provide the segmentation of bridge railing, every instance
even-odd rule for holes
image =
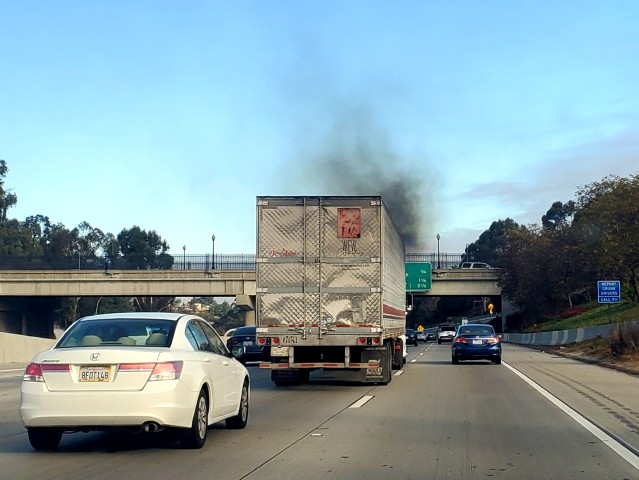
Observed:
[[[165,256],[158,262],[158,256],[153,260],[157,266],[150,266],[143,257],[133,260],[119,257],[112,259],[105,257],[64,257],[0,256],[0,270],[111,270],[160,269],[183,270],[208,270],[212,269],[229,270],[246,270],[255,269],[255,254],[215,254],[214,259],[211,254],[186,254],[182,255]],[[433,269],[440,268],[444,269],[455,268],[461,263],[463,254],[449,253],[434,253],[406,253],[406,262],[430,262]]]
[[[421,262],[423,263],[430,262],[433,269],[439,268],[443,269],[458,268],[462,261],[463,254],[459,253],[441,253],[434,252],[430,253],[406,253],[406,262]]]

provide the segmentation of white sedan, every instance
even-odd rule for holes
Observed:
[[[52,450],[58,447],[64,432],[104,430],[116,427],[139,429],[151,433],[174,427],[180,435],[181,444],[188,448],[201,448],[206,442],[208,425],[225,420],[227,428],[241,429],[247,425],[250,394],[250,380],[248,370],[232,356],[212,326],[199,316],[175,313],[138,312],[97,315],[80,319],[71,326],[50,350],[37,354],[26,368],[21,387],[20,414],[32,446],[39,450]]]

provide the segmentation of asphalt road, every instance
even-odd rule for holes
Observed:
[[[150,436],[98,433],[65,435],[57,452],[36,452],[30,447],[18,413],[20,372],[0,372],[0,479],[166,479],[275,480],[350,479],[537,479],[639,479],[639,459],[632,451],[639,451],[639,379],[622,373],[506,344],[502,366],[481,362],[450,363],[450,346],[431,343],[409,348],[409,362],[388,386],[369,386],[349,382],[347,374],[315,371],[308,386],[274,388],[266,371],[250,366],[253,384],[249,424],[245,430],[226,430],[222,423],[211,427],[206,446],[201,450],[183,450],[163,435]]]

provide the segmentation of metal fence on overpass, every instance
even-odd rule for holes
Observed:
[[[0,270],[111,270],[162,269],[163,267],[149,267],[139,266],[146,264],[144,258],[139,258],[134,262],[125,258],[116,258],[112,259],[100,257],[56,257],[0,256]],[[212,269],[227,270],[246,270],[255,269],[255,254],[215,254],[214,258],[209,254],[186,254],[170,256],[163,264],[170,265],[165,269],[178,270],[208,270]],[[439,268],[444,269],[457,268],[461,262],[463,254],[459,253],[406,253],[406,262],[430,262],[433,269]]]

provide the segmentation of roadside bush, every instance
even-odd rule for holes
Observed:
[[[614,357],[620,357],[635,353],[639,350],[639,325],[618,324],[613,328],[611,329],[610,342],[611,352]]]
[[[564,319],[576,316],[581,314],[587,311],[587,308],[584,306],[575,306],[567,310],[560,312],[558,316],[559,316],[560,319]]]

